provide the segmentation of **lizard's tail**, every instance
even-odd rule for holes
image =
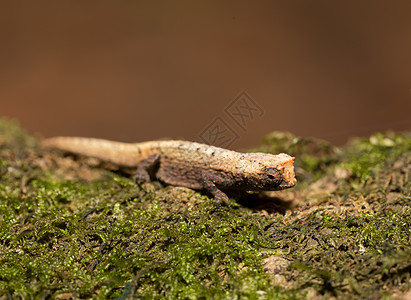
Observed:
[[[106,161],[113,163],[120,166],[129,167],[135,167],[137,163],[143,159],[140,147],[136,144],[118,142],[101,139],[76,137],[54,137],[43,140],[41,145],[45,148],[52,148],[76,154],[94,157]]]

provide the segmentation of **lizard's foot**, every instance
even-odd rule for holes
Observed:
[[[227,195],[216,186],[208,174],[204,174],[203,176],[203,180],[204,188],[214,196],[214,203],[220,205],[222,200],[227,206],[231,204],[229,199]]]
[[[134,175],[137,182],[144,183],[151,181],[149,180],[151,179],[149,174],[146,169],[143,169],[137,168],[135,175]]]
[[[231,205],[231,203],[228,196],[224,193],[218,189],[219,193],[213,194],[214,198],[214,202],[216,205],[220,205],[222,201],[227,205]]]

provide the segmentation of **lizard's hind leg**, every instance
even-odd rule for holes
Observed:
[[[135,175],[136,180],[140,182],[148,182],[155,177],[155,174],[158,168],[160,160],[160,154],[154,154],[138,163]]]

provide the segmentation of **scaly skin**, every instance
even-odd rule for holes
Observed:
[[[73,153],[97,158],[117,165],[121,167],[135,167],[137,179],[143,183],[155,178],[162,182],[173,185],[208,191],[214,196],[216,202],[224,201],[229,204],[229,199],[223,191],[236,190],[252,191],[275,190],[280,190],[292,187],[296,184],[293,162],[295,158],[283,153],[276,155],[261,153],[241,153],[221,148],[193,142],[172,140],[135,143],[124,143],[92,138],[68,137],[54,137],[43,141],[42,145],[47,148],[53,148]]]

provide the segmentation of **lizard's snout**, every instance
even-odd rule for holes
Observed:
[[[297,181],[295,177],[294,167],[294,163],[295,157],[288,156],[290,157],[282,163],[278,168],[282,176],[282,183],[280,184],[280,188],[283,189],[289,188],[295,186],[295,185]]]

